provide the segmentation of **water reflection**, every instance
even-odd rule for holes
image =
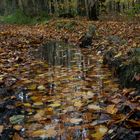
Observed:
[[[37,58],[42,60],[43,62],[48,64],[48,68],[45,77],[48,82],[48,92],[44,94],[42,93],[34,95],[32,96],[42,96],[45,105],[41,108],[35,109],[37,113],[33,117],[32,115],[27,119],[27,123],[31,124],[26,126],[27,131],[31,132],[34,138],[33,134],[40,135],[41,139],[45,140],[46,139],[50,139],[49,135],[55,134],[54,136],[50,136],[52,140],[84,140],[89,137],[89,128],[92,128],[91,123],[92,125],[93,120],[96,120],[96,117],[100,118],[100,111],[96,111],[90,112],[87,105],[92,104],[97,105],[96,109],[102,106],[103,103],[100,104],[100,102],[98,98],[103,91],[103,78],[106,79],[106,74],[107,70],[103,69],[100,61],[100,57],[92,52],[91,54],[89,49],[85,56],[78,47],[67,44],[56,42],[49,42],[48,44],[41,47],[34,53]],[[53,108],[50,114],[46,110],[46,108]],[[36,120],[36,117],[39,117],[40,121]],[[40,129],[35,133],[33,131]],[[29,120],[33,119],[33,123]],[[32,124],[34,128],[30,127]],[[28,137],[28,132],[26,136]],[[44,72],[42,69],[42,73]],[[41,72],[41,66],[40,69]],[[57,134],[54,133],[57,132]]]
[[[49,43],[43,46],[38,50],[39,56],[42,60],[46,60],[49,65],[54,66],[65,66],[70,68],[71,66],[76,65],[80,66],[81,64],[81,60],[83,60],[83,57],[81,53],[80,49],[74,46],[65,44],[64,43],[54,42],[49,42]]]

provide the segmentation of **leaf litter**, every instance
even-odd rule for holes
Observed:
[[[80,20],[72,32],[64,28],[58,30],[56,26],[60,19],[51,21],[46,25],[27,26],[7,25],[0,25],[0,102],[1,100],[0,107],[0,130],[1,134],[0,139],[4,138],[6,133],[7,138],[17,139],[21,140],[25,138],[27,139],[40,138],[53,138],[57,139],[60,135],[64,139],[70,138],[73,139],[94,139],[98,140],[105,139],[119,139],[128,140],[139,139],[140,135],[139,129],[140,121],[139,97],[140,93],[134,89],[119,89],[120,85],[115,82],[113,75],[107,66],[102,65],[103,59],[102,55],[106,50],[117,49],[120,51],[115,54],[115,58],[121,57],[132,48],[139,45],[139,41],[137,37],[139,26],[138,24],[115,22],[108,22],[100,21],[94,22],[90,21]],[[89,50],[70,47],[66,47],[67,49],[63,47],[56,48],[57,50],[56,58],[53,66],[49,66],[46,58],[38,58],[32,54],[33,50],[37,50],[50,39],[61,41],[67,36],[69,44],[79,44],[79,39],[86,31],[87,24],[94,24],[97,28],[97,37],[94,41],[92,48]],[[71,22],[71,20],[66,20],[63,22]],[[134,78],[139,79],[138,74]],[[48,60],[52,61],[52,57]]]

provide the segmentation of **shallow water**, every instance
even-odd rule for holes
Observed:
[[[35,92],[33,95],[29,93],[28,98],[24,103],[25,105],[25,110],[27,113],[23,124],[24,128],[22,133],[23,133],[25,139],[30,140],[46,140],[50,139],[55,140],[77,140],[94,139],[95,126],[99,126],[102,124],[106,129],[106,123],[111,119],[109,115],[103,112],[103,110],[106,106],[104,95],[107,94],[114,92],[112,91],[118,89],[118,85],[113,82],[112,74],[110,72],[107,68],[102,66],[102,57],[93,52],[89,49],[82,50],[78,47],[62,43],[55,42],[51,42],[41,47],[33,52],[34,57],[38,60],[47,65],[48,69],[43,73],[41,66],[40,69],[40,79],[42,75],[46,80],[48,82],[47,87],[47,91],[43,91],[45,87],[40,87],[39,92]]]

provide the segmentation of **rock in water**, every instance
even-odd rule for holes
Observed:
[[[92,43],[93,36],[96,34],[96,27],[93,25],[89,25],[88,30],[85,35],[83,35],[80,39],[80,45],[78,45],[82,48],[87,48],[91,47]]]

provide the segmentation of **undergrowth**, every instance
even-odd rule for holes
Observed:
[[[0,16],[0,22],[2,23],[17,24],[32,24],[41,23],[45,23],[51,18],[47,15],[41,14],[37,16],[33,17],[29,16],[25,14],[24,13],[24,12],[20,10],[16,10],[16,11],[11,14],[10,14],[6,16]]]

